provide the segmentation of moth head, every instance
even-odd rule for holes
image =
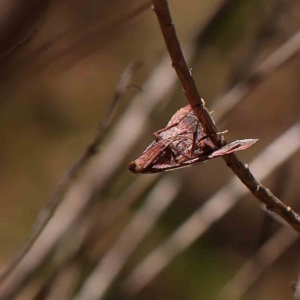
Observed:
[[[143,170],[142,169],[139,164],[138,164],[134,161],[132,161],[128,166],[129,170],[134,173],[139,173]]]

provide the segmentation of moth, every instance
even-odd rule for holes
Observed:
[[[155,139],[146,149],[140,157],[129,164],[128,169],[134,173],[155,173],[172,170],[185,167],[204,162],[211,159],[238,151],[247,149],[257,141],[257,139],[250,139],[238,140],[219,148],[214,145],[209,136],[205,134],[202,127],[189,104],[176,112],[172,117],[166,127],[154,133]]]

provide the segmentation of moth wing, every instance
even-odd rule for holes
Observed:
[[[137,173],[143,173],[148,167],[152,165],[155,160],[163,153],[168,146],[170,142],[162,141],[158,141],[160,142],[153,141],[155,142],[151,143],[139,158],[129,164],[129,168],[132,172]]]
[[[232,153],[238,151],[244,150],[248,148],[258,141],[258,139],[246,139],[242,140],[238,140],[231,143],[227,144],[214,152],[208,156],[209,159],[221,156]]]
[[[167,127],[169,127],[179,123],[192,109],[190,105],[187,105],[176,112],[171,118],[167,125]]]

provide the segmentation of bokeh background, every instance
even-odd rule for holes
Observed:
[[[51,222],[51,226],[24,265],[13,272],[10,281],[0,286],[0,299],[74,299],[95,299],[81,297],[88,283],[96,291],[104,290],[101,299],[293,299],[292,283],[297,281],[300,268],[298,238],[293,231],[265,212],[258,201],[239,183],[241,192],[232,192],[230,199],[237,199],[224,215],[203,214],[180,235],[173,235],[196,211],[201,208],[232,179],[233,175],[221,158],[197,166],[159,175],[134,175],[127,170],[127,164],[138,157],[153,139],[153,132],[164,127],[172,115],[187,102],[171,67],[155,15],[146,2],[133,0],[127,1],[76,0],[48,1],[24,0],[20,1],[3,1],[0,6],[1,21],[0,30],[1,143],[0,158],[1,169],[0,186],[0,263],[5,266],[21,246],[32,225],[54,190],[59,180],[90,144],[113,99],[120,78],[127,66],[139,60],[141,67],[134,73],[132,83],[139,89],[129,88],[119,102],[112,122],[98,153],[72,183],[76,188],[66,196]],[[292,55],[288,56],[274,69],[269,69],[267,78],[251,75],[278,49],[287,54],[289,50],[282,48],[300,29],[300,6],[297,0],[187,1],[169,0],[170,6],[179,39],[187,56],[201,95],[218,120],[219,130],[227,130],[226,139],[259,138],[258,144],[237,155],[243,162],[250,163],[299,120],[300,69],[299,40]],[[282,163],[276,155],[267,154],[268,161],[259,165],[266,173],[263,183],[288,205],[298,211],[300,157],[296,149]],[[244,97],[232,96],[241,100],[225,113],[229,106],[223,96],[244,85]],[[144,260],[172,236],[173,240],[147,265]],[[289,152],[296,139],[285,139],[280,145],[279,153]],[[149,283],[147,275],[165,265]],[[213,204],[212,211],[220,212],[225,207]],[[219,199],[226,201],[226,194],[220,194]]]

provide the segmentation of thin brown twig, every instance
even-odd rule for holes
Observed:
[[[247,193],[235,180],[235,185],[231,182],[227,185],[218,193],[207,201],[205,207],[199,209],[180,227],[172,234],[183,237],[176,240],[172,237],[149,254],[129,277],[123,287],[130,295],[141,290],[152,279],[173,259],[178,255],[184,251],[211,226],[215,222],[227,212],[235,203],[235,197],[241,197]],[[264,82],[277,69],[291,62],[291,60],[300,50],[300,30],[278,49],[271,54],[241,83],[234,87],[216,103],[214,110],[215,121],[219,122],[238,104],[256,88],[258,84]],[[276,140],[269,146],[250,164],[257,175],[260,181],[264,180],[275,168],[288,159],[298,150],[300,146],[296,139],[300,130],[300,124],[296,124],[293,128],[289,129],[286,133]],[[221,207],[223,212],[221,215],[214,216],[213,222],[204,209],[207,206]],[[281,217],[267,210],[266,211],[271,217],[281,224],[286,225],[286,223]],[[285,142],[291,145],[288,152],[283,150]],[[186,235],[193,230],[193,237],[187,239]],[[268,160],[270,156],[276,156],[276,162]],[[157,257],[159,261],[159,267],[153,267]],[[232,199],[229,209],[226,199]],[[202,224],[209,222],[204,231]],[[256,78],[254,86],[251,78]],[[228,110],[226,105],[229,101],[230,105]],[[196,224],[197,228],[193,228],[192,224]],[[166,259],[161,259],[162,255]],[[162,254],[167,253],[166,257]],[[300,283],[299,288],[294,290],[300,290]],[[209,204],[210,203],[215,203],[215,205]],[[171,253],[168,249],[172,249]],[[138,279],[138,284],[135,280]],[[180,249],[175,251],[173,249]],[[147,275],[145,279],[145,272]]]
[[[123,292],[129,297],[135,295],[148,285],[167,265],[179,255],[186,250],[210,228],[215,223],[228,213],[238,202],[244,196],[249,192],[239,181],[234,175],[230,181],[207,200],[204,205],[199,208],[177,229],[171,235],[144,258],[125,280],[122,287]],[[260,180],[264,180],[268,176],[280,165],[297,152],[300,148],[300,140],[298,139],[300,132],[300,121],[292,127],[274,141],[256,157],[250,163],[251,167],[255,170]],[[289,148],[285,149],[286,142],[289,144]],[[270,157],[276,157],[276,159],[270,159]]]
[[[224,138],[217,135],[218,130],[214,122],[205,106],[205,104],[198,91],[191,71],[188,67],[185,60],[175,31],[175,27],[172,20],[167,1],[165,0],[153,0],[153,8],[157,16],[164,39],[175,70],[181,82],[187,98],[206,134],[210,135],[212,141],[216,146],[220,146],[226,144]],[[233,154],[224,155],[223,158],[228,166],[247,187],[255,197],[265,204],[267,208],[279,215],[289,223],[296,231],[300,232],[300,216],[276,197],[255,178],[249,169],[248,166],[243,163]]]
[[[29,235],[20,251],[15,255],[11,261],[0,274],[0,284],[10,275],[30,250],[52,217],[60,203],[62,202],[66,193],[69,189],[73,182],[78,176],[80,172],[84,169],[92,157],[96,154],[112,118],[115,106],[119,99],[124,93],[138,64],[134,63],[127,67],[120,79],[113,101],[106,117],[98,130],[92,143],[87,148],[83,155],[79,159],[66,173],[59,183],[53,195],[46,204],[39,214],[37,220],[33,226]]]

